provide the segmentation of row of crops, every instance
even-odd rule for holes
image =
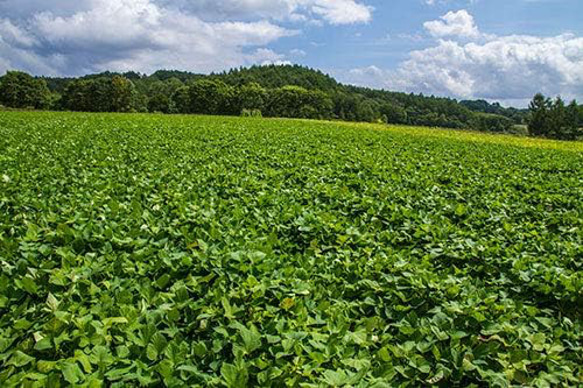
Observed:
[[[583,146],[579,143],[560,143],[421,129],[382,129],[378,126],[284,120],[140,115],[104,115],[0,112],[0,386],[79,386],[376,387],[403,386],[575,386],[583,384],[583,240]]]

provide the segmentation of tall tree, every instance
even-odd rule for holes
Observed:
[[[49,107],[51,99],[51,94],[44,79],[36,79],[27,73],[16,71],[9,71],[2,79],[0,83],[0,103],[8,107],[17,108],[26,108],[45,109]]]
[[[151,112],[170,113],[173,111],[172,100],[167,96],[165,94],[159,93],[150,98],[148,102],[148,111]]]
[[[549,128],[547,133],[550,137],[557,138],[561,138],[564,133],[568,132],[566,116],[566,107],[564,102],[560,96],[554,100],[551,106],[549,117]]]
[[[574,100],[565,108],[565,120],[564,131],[561,137],[566,140],[574,140],[583,135],[582,130],[583,122],[580,121],[580,108],[578,105],[576,100]]]
[[[136,110],[137,106],[137,95],[133,83],[128,79],[124,77],[116,75],[111,78],[102,77],[90,79],[82,79],[76,80],[70,83],[65,90],[62,96],[62,104],[65,109],[76,111],[103,112],[130,112]]]
[[[111,81],[111,101],[112,111],[117,112],[129,112],[135,109],[135,93],[136,95],[135,87],[130,79],[120,76],[114,76]]]
[[[202,79],[191,84],[189,88],[190,110],[191,113],[206,114],[237,114],[240,112],[234,112],[234,88],[219,80],[206,79]]]
[[[387,102],[380,105],[380,111],[386,120],[384,120],[388,123],[397,124],[407,124],[407,113],[405,109],[398,105],[391,103]]]
[[[61,99],[61,104],[64,110],[79,111],[94,111],[95,105],[92,104],[90,86],[95,81],[85,80],[75,80],[68,84],[63,92]]]
[[[551,125],[550,112],[552,108],[552,101],[539,92],[534,97],[529,106],[530,115],[528,124],[528,128],[531,135],[538,136],[548,136],[551,131]]]
[[[267,92],[262,86],[257,83],[251,83],[244,85],[237,88],[237,109],[240,113],[243,110],[255,110],[264,111],[267,98]]]
[[[513,121],[506,117],[500,115],[485,113],[477,113],[475,116],[475,120],[473,126],[476,130],[483,131],[487,131],[505,133],[509,133],[513,126]]]
[[[299,118],[322,119],[331,118],[334,106],[330,97],[324,92],[317,90],[308,90],[302,87],[289,85],[284,87],[272,90],[269,95],[269,100],[267,105],[268,115],[278,117],[292,117]]]
[[[191,113],[190,92],[190,88],[187,86],[182,86],[175,91],[172,95],[171,100],[174,107],[177,113]]]

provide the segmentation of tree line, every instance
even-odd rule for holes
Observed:
[[[217,74],[204,75],[181,71],[161,70],[149,75],[130,72],[121,74],[108,72],[76,78],[34,77],[22,72],[12,71],[0,78],[0,104],[8,107],[96,112],[150,112],[196,114],[260,116],[354,121],[471,129],[496,132],[510,132],[529,123],[536,114],[532,111],[507,108],[481,100],[459,102],[454,99],[395,92],[343,85],[324,73],[297,65],[281,66],[271,65],[237,69]],[[531,132],[535,135],[557,137],[563,130],[538,130],[535,124]],[[550,105],[541,115],[552,112]]]
[[[559,97],[553,100],[539,93],[533,99],[529,106],[530,114],[528,129],[530,133],[535,136],[539,136],[564,140],[575,140],[579,138],[583,138],[583,106],[579,106],[575,100],[571,101],[568,105]]]

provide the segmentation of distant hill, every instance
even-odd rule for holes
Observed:
[[[505,131],[518,124],[524,124],[527,111],[513,108],[505,108],[498,104],[482,100],[470,101],[457,101],[456,99],[374,89],[342,84],[329,75],[317,70],[297,65],[269,65],[233,69],[229,71],[205,75],[185,71],[171,70],[160,70],[149,75],[133,72],[120,73],[106,72],[75,78],[41,77],[53,94],[53,109],[91,110],[102,111],[111,107],[105,100],[107,83],[116,77],[121,77],[130,81],[135,90],[125,106],[130,110],[193,113],[240,114],[242,90],[249,91],[248,85],[258,85],[261,89],[262,106],[257,108],[265,115],[335,119],[353,121],[381,121],[389,123],[457,128],[472,128],[482,130]],[[195,83],[207,80],[205,88],[218,88],[229,101],[208,111],[200,107],[193,107],[190,99]],[[72,97],[71,85],[85,88],[83,92],[77,89]],[[99,103],[92,103],[90,94],[98,94]],[[76,107],[75,103],[84,92],[83,103]],[[278,104],[293,104],[298,106],[278,108]],[[288,99],[291,95],[300,100],[293,102]],[[291,86],[301,88],[296,90],[286,89]],[[230,91],[219,85],[225,85]]]
[[[247,68],[240,68],[217,74],[210,75],[218,78],[231,85],[243,85],[253,82],[257,83],[266,88],[272,89],[292,85],[302,87],[311,90],[320,90],[326,92],[332,92],[338,90],[341,86],[334,78],[320,71],[297,65],[273,65],[269,66],[255,66]]]

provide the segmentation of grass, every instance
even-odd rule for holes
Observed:
[[[435,129],[307,121],[184,116],[0,112],[0,386],[104,385],[109,386],[391,386],[410,385],[575,386],[583,384],[581,303],[582,296],[583,144]]]

